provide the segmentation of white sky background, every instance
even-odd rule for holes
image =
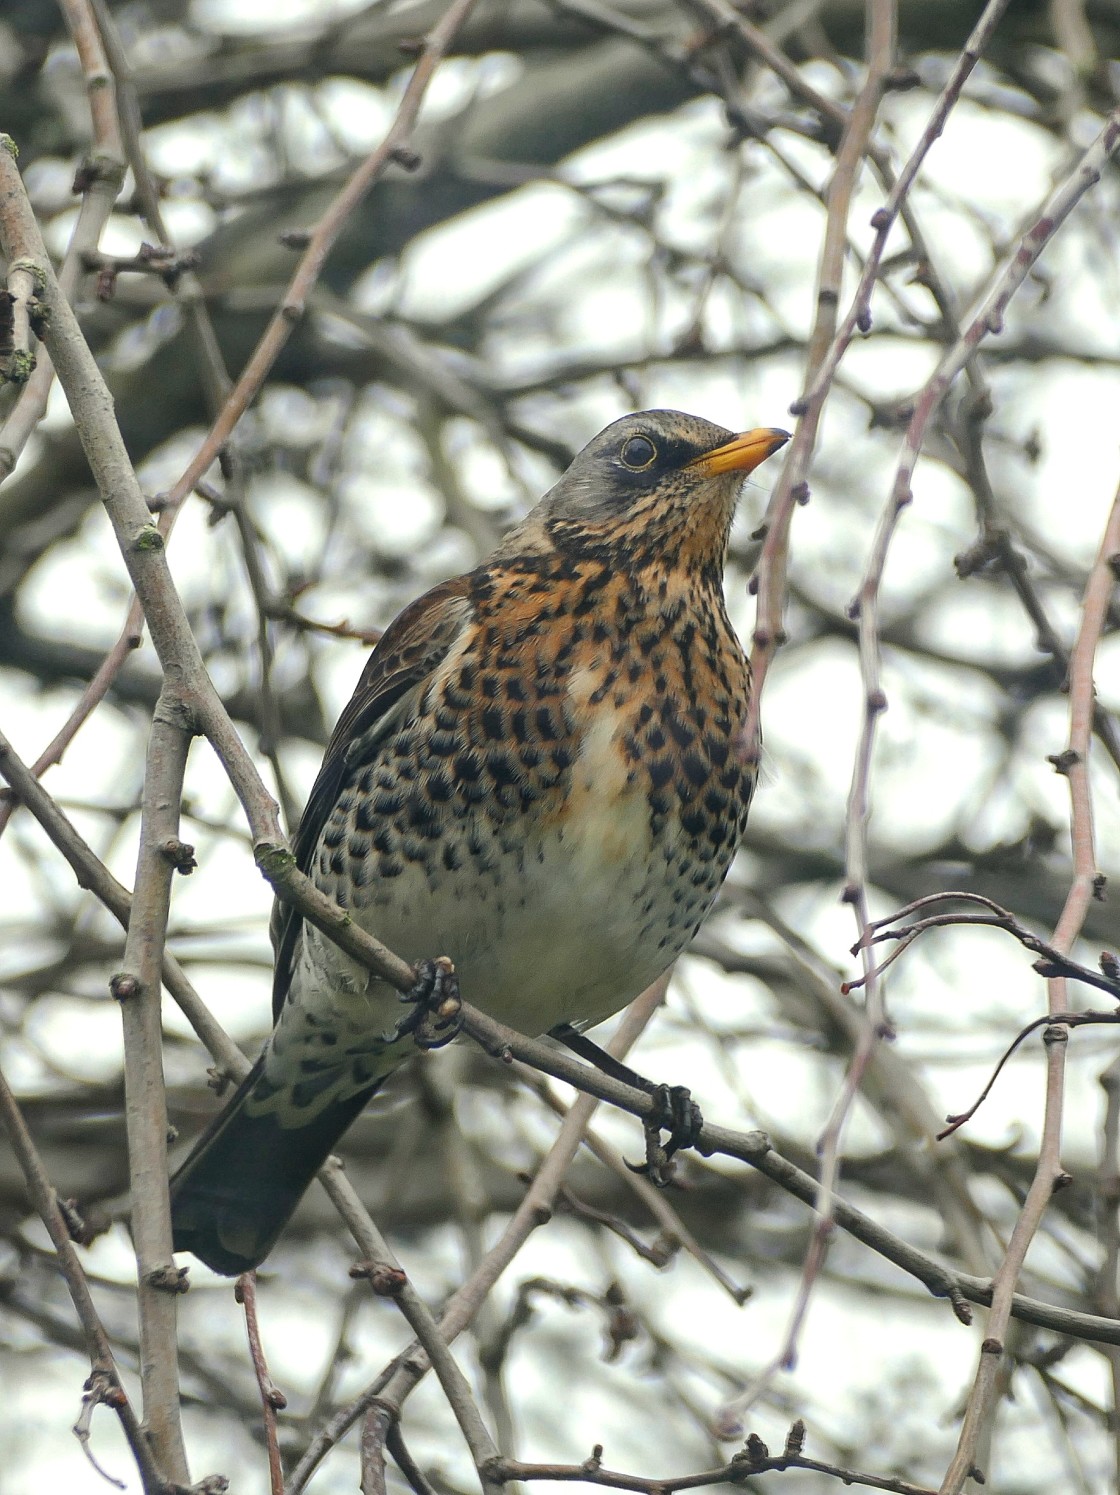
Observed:
[[[528,272],[515,317],[489,350],[494,370],[512,378],[540,365],[545,335],[576,359],[668,349],[693,309],[683,291],[651,309],[643,240],[624,226],[609,231],[563,186],[533,186],[424,236],[397,267],[378,267],[361,291],[365,306],[427,321],[457,310],[518,269]],[[884,842],[937,844],[954,830],[984,846],[1022,837],[1032,814],[1067,824],[1066,785],[1045,760],[1067,741],[1061,710],[1039,708],[1012,776],[991,793],[998,693],[982,676],[886,652],[882,675],[888,698],[873,783],[875,827]],[[750,1425],[778,1446],[793,1414],[840,1439],[862,1425],[871,1388],[898,1397],[893,1419],[880,1398],[878,1447],[927,1445],[929,1478],[944,1464],[956,1432],[913,1410],[949,1406],[970,1378],[977,1340],[939,1304],[905,1298],[905,1314],[871,1319],[854,1291],[817,1291],[796,1370],[779,1381],[786,1405],[757,1407]],[[988,445],[998,486],[1063,565],[1085,572],[1117,484],[1120,375],[1072,361],[1030,377],[990,368],[997,404]],[[813,1143],[842,1075],[784,1040],[782,1018],[761,988],[687,961],[671,1011],[643,1047],[640,1068],[690,1083],[712,1119]],[[917,1065],[938,1112],[958,1111],[974,1097],[1010,1034],[1043,1009],[1042,984],[1010,941],[978,931],[939,934],[902,960],[889,987],[900,1052]],[[853,651],[837,642],[799,640],[796,608],[764,702],[768,757],[752,823],[768,832],[817,824],[822,846],[839,841],[861,701]],[[349,455],[352,523],[410,566],[401,581],[375,592],[341,563],[301,601],[308,614],[376,625],[426,586],[473,560],[466,543],[440,532],[444,507],[402,409],[375,410]],[[991,266],[983,220],[1003,243],[1069,162],[1052,136],[965,102],[956,111],[914,197],[966,304]],[[984,581],[955,582],[951,559],[975,537],[966,488],[943,465],[924,459],[888,565],[884,617],[928,589],[940,599],[922,618],[936,645],[960,658],[1036,659],[1030,625],[1019,608]],[[812,476],[813,500],[794,520],[793,581],[809,595],[846,599],[855,591],[899,449],[898,434],[868,431],[859,400],[836,393]],[[212,981],[198,979],[234,1035],[252,1044],[268,1019],[267,894],[243,842],[186,822],[204,870],[176,884],[172,930],[214,931]],[[759,155],[747,152],[752,177],[729,236],[738,265],[769,288],[769,305],[720,290],[706,310],[712,335],[806,330],[822,216]],[[662,182],[662,237],[688,247],[711,241],[712,208],[726,190],[720,111],[706,101],[580,155],[564,175],[586,187],[622,174]],[[594,1428],[612,1466],[653,1474],[706,1466],[708,1452],[685,1417],[671,1427],[673,1454],[651,1447],[650,1428],[665,1420],[659,1388],[623,1357],[621,1369],[597,1362],[594,1320],[548,1305],[540,1322],[587,1378],[572,1381],[573,1427]],[[615,1267],[651,1316],[667,1314],[744,1376],[778,1348],[796,1283],[740,1261],[733,1273],[756,1281],[756,1297],[737,1314],[684,1259],[667,1278],[634,1271],[620,1255]],[[11,1489],[104,1490],[66,1430],[77,1414],[78,1360],[59,1354],[6,1392]],[[118,629],[128,588],[106,521],[97,512],[44,562],[23,607],[38,626],[107,646]],[[795,359],[660,367],[638,376],[638,405],[684,407],[735,428],[783,423],[800,385]],[[1119,331],[1117,265],[1087,260],[1084,237],[1048,248],[1049,300],[1030,282],[1013,305],[1005,336],[1052,318],[1080,348],[1114,352]],[[47,1082],[49,1063],[90,1078],[110,1077],[119,1067],[119,1021],[113,1004],[60,993],[40,999],[30,1043],[7,1045],[4,1066],[18,1086]],[[48,786],[63,803],[129,802],[141,784],[135,734],[113,706],[100,709]],[[69,874],[20,816],[0,844],[6,927],[36,920],[45,885],[62,905],[76,904]],[[233,531],[188,508],[171,544],[172,567],[188,603],[242,587]],[[851,352],[844,373],[862,394],[890,396],[917,387],[932,368],[930,348],[889,335],[896,320],[879,292],[874,336]],[[1041,1109],[1041,1068],[1032,1052],[1011,1064],[968,1132],[980,1144],[1034,1148]],[[151,132],[151,161],[161,172],[254,171],[253,120],[248,109],[238,138],[192,123]],[[467,493],[501,513],[524,507],[552,478],[538,458],[509,471],[478,429],[463,421],[457,463]],[[274,1376],[288,1390],[311,1386],[330,1337],[293,1296],[267,1295],[263,1314]],[[1101,1103],[1096,1079],[1116,1047],[1096,1030],[1072,1039],[1066,1163],[1093,1168]],[[324,532],[314,492],[270,473],[253,491],[257,514],[284,555],[318,554]],[[11,674],[3,678],[5,729],[25,759],[33,759],[69,710],[74,690],[33,691]],[[836,966],[850,973],[851,916],[828,887],[777,898],[785,917]],[[628,406],[622,391],[605,383],[536,401],[557,434],[578,446]],[[373,90],[342,82],[320,90],[319,103],[354,150],[379,139],[390,110]],[[1003,1417],[998,1470],[1063,1470],[1026,1396]],[[540,1231],[509,1274],[600,1282],[600,1263],[582,1264],[571,1226]],[[231,1433],[229,1447],[193,1445],[194,1476],[222,1467],[245,1495],[265,1490],[264,1462]],[[205,819],[232,820],[232,795],[204,745],[194,747],[188,773],[189,804]],[[258,420],[295,441],[317,439],[324,406],[279,390],[262,401]],[[358,644],[316,643],[332,717],[347,699],[364,655]],[[75,809],[74,820],[125,883],[133,878],[135,819],[112,841],[104,817]],[[1100,765],[1095,806],[1101,868],[1120,875],[1116,783]],[[459,1271],[452,1237],[405,1256],[408,1269],[438,1299]],[[510,61],[446,67],[429,108],[449,111]],[[353,1387],[400,1335],[390,1309],[369,1309]],[[924,123],[930,97],[922,92],[891,98],[886,111],[904,153]],[[540,1416],[525,1423],[524,1457],[585,1458]],[[1065,1378],[1096,1400],[1106,1397],[1103,1359],[1079,1349],[1062,1362]],[[728,1066],[688,1036],[688,1003],[731,1031]],[[138,1489],[109,1414],[95,1418],[97,1457]],[[120,1234],[90,1252],[90,1270],[128,1281],[133,1261]],[[179,475],[193,436],[147,464],[144,485],[154,491]],[[1105,705],[1120,705],[1120,658],[1115,640],[1101,650],[1097,684]],[[847,1135],[853,1153],[883,1145],[883,1121],[861,1105]],[[839,1245],[831,1265],[905,1287],[853,1244]],[[745,490],[740,539],[756,526],[774,471],[765,466]],[[210,230],[210,211],[187,198],[172,218],[183,243]],[[512,1368],[527,1405],[543,1358],[522,1339]],[[318,766],[311,751],[293,750],[286,765],[301,796]],[[1043,447],[1033,467],[999,444],[1035,429]],[[1046,1241],[1031,1261],[1074,1286],[1069,1263]],[[200,5],[198,18],[229,29],[260,13]],[[354,1466],[336,1457],[313,1490],[345,1489]],[[205,1268],[191,1266],[198,1288],[183,1311],[187,1323],[206,1308]],[[0,953],[0,975],[23,967],[28,949],[11,939]],[[819,179],[822,154],[793,140],[788,153]],[[105,239],[113,251],[135,247],[135,226],[121,220]],[[740,583],[730,603],[745,638],[753,609]],[[632,1153],[635,1129],[611,1117],[602,1128]],[[425,1389],[437,1445],[447,1422],[435,1391]],[[222,954],[247,948],[262,964],[224,969]],[[447,1474],[466,1480],[456,1442],[445,1439]],[[42,1428],[43,1375],[50,1377],[55,1424]],[[851,217],[864,225],[880,198],[865,190]],[[1116,199],[1103,189],[1082,211],[1103,216]],[[544,1126],[527,1105],[517,1120],[531,1138]],[[764,949],[770,937],[754,925],[736,938]],[[1076,617],[1048,597],[1070,642]],[[697,1400],[715,1407],[721,1392],[698,1380]],[[269,27],[301,9],[269,6]]]

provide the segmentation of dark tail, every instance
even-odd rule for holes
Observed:
[[[223,1111],[214,1119],[170,1183],[174,1249],[191,1252],[216,1271],[233,1276],[256,1267],[271,1250],[320,1166],[380,1084],[328,1106],[302,1125],[282,1127],[274,1111],[253,1116],[246,1105],[262,1074],[263,1060],[258,1060]]]

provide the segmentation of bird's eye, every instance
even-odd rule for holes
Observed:
[[[656,446],[650,439],[644,436],[635,436],[628,439],[621,449],[620,456],[624,465],[633,470],[642,470],[648,468],[656,459],[658,454]]]

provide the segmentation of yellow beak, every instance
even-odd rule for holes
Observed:
[[[687,467],[709,477],[733,471],[748,474],[780,448],[790,439],[789,433],[777,428],[757,428],[738,435],[723,445],[689,462]]]

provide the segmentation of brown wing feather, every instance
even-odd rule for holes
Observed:
[[[459,577],[438,585],[405,608],[392,622],[370,655],[351,699],[338,719],[292,844],[300,870],[308,874],[321,834],[348,773],[348,746],[367,732],[408,693],[432,675],[469,621],[468,577]],[[270,929],[276,957],[273,996],[274,1019],[278,1018],[289,988],[302,919],[293,906],[275,902]]]

